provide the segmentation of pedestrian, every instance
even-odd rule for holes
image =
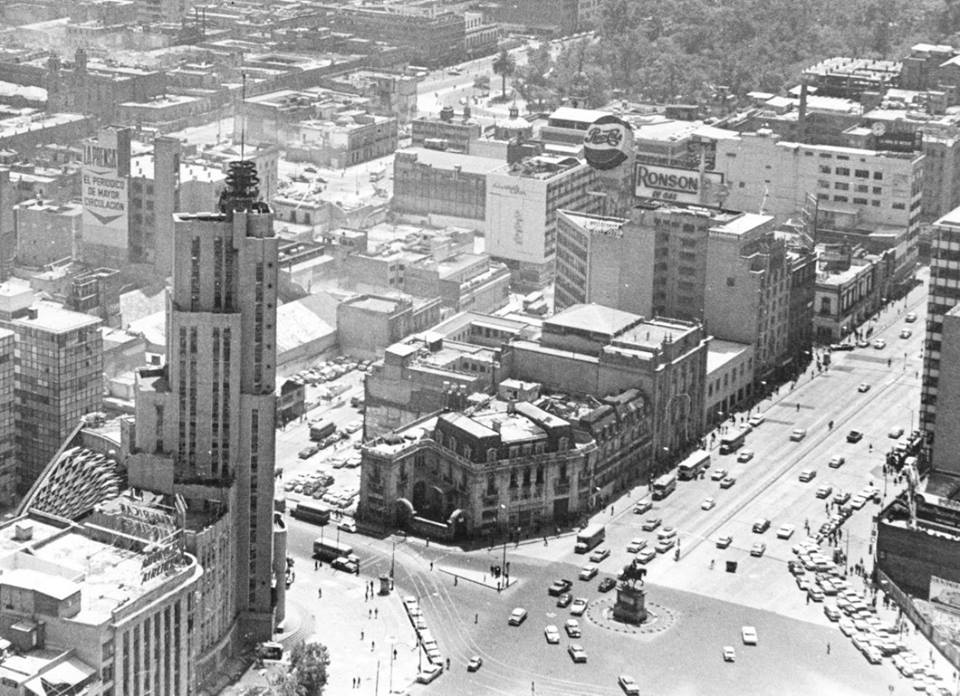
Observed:
[[[808,593],[806,596],[806,604],[809,605],[810,601],[810,597]]]
[[[318,599],[322,598],[322,588],[318,587]]]
[[[430,571],[433,571],[434,567],[434,563],[432,560],[430,563]]]
[[[800,405],[798,402],[796,405],[796,410],[798,413],[800,409]]]
[[[375,641],[371,641],[371,652],[374,652],[375,648]]]
[[[450,669],[451,662],[449,657],[447,658],[446,659],[446,670],[449,671]]]
[[[831,652],[831,645],[829,641],[827,643],[827,654],[829,655]]]
[[[361,641],[363,641],[365,637],[365,633],[364,630],[362,630],[360,631],[361,635],[360,637]]]
[[[372,617],[372,613],[373,613],[372,609],[368,609],[368,619],[371,619]]]
[[[378,608],[375,608],[374,611],[374,618],[377,619],[378,617]]]
[[[478,622],[478,613],[475,613],[475,619],[474,623],[477,624]]]
[[[458,576],[456,575],[454,575],[454,586],[457,586],[458,584]]]
[[[319,561],[315,559],[315,572],[319,567]]]
[[[396,661],[397,657],[398,654],[396,649],[394,647],[393,654],[393,660]]]

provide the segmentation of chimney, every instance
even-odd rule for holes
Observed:
[[[454,117],[454,110],[451,106],[446,106],[441,109],[440,114],[440,120],[446,122],[452,122]]]
[[[498,433],[502,432],[501,431],[501,422],[498,420],[493,420],[491,424],[491,428]]]
[[[467,122],[471,119],[472,113],[470,106],[468,104],[464,106],[463,113],[463,122]]]

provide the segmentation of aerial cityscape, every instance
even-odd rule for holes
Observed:
[[[0,696],[415,696],[960,695],[960,13],[953,2],[686,0],[672,5],[656,0],[10,0],[0,17]]]

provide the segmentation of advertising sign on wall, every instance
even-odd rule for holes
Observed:
[[[611,170],[621,165],[628,159],[633,147],[633,134],[632,127],[621,119],[613,115],[605,115],[593,123],[587,130],[584,140],[584,155],[587,162],[591,167],[603,171]]]
[[[723,175],[718,172],[706,172],[702,174],[697,170],[646,164],[637,164],[635,171],[635,196],[690,203],[710,203],[707,194],[709,189],[717,189],[723,182]]]

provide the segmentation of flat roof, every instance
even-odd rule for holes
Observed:
[[[353,301],[349,301],[347,304],[352,307],[374,312],[383,313],[390,313],[396,310],[399,301],[380,298],[367,297]]]
[[[611,115],[611,112],[605,111],[567,107],[563,106],[558,108],[550,114],[549,119],[554,120],[574,121],[584,123],[591,124],[603,116]]]
[[[64,333],[91,326],[99,325],[102,321],[99,317],[55,307],[41,303],[37,307],[37,318],[22,318],[14,320],[14,325],[32,327],[53,333]]]
[[[64,600],[79,592],[81,588],[77,583],[66,578],[27,568],[15,568],[0,575],[0,584],[7,585],[26,590],[35,590],[59,600]]]
[[[499,159],[460,154],[424,148],[407,148],[397,150],[396,154],[415,154],[418,162],[443,170],[452,170],[458,167],[463,171],[475,174],[487,174],[503,167],[505,163]]]
[[[770,215],[757,214],[744,212],[730,219],[718,223],[712,229],[728,234],[740,236],[750,232],[772,221],[774,217]]]
[[[709,342],[707,356],[706,372],[708,376],[713,372],[719,369],[733,360],[751,351],[752,347],[750,344],[746,344],[714,338]]]

